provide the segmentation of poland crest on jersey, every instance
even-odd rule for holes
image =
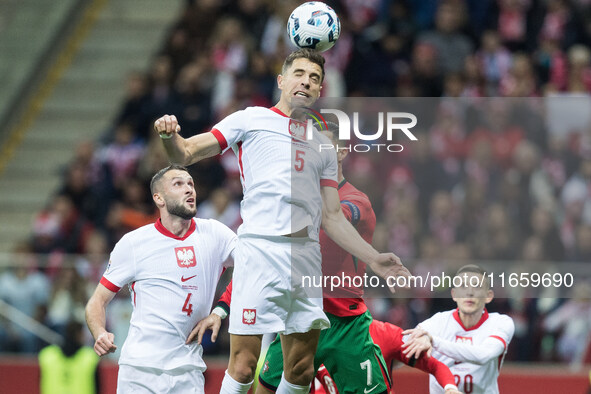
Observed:
[[[193,246],[188,246],[184,247],[175,247],[175,253],[177,260],[178,266],[182,268],[188,268],[196,266],[195,252],[194,251]]]
[[[472,345],[473,343],[473,338],[471,337],[467,337],[456,335],[456,343],[463,343]]]
[[[297,139],[298,140],[305,140],[306,136],[306,123],[292,119],[290,117],[289,124],[289,132],[293,138]]]
[[[243,309],[243,324],[252,325],[256,323],[256,309]]]

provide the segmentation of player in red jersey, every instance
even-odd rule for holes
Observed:
[[[370,326],[370,333],[373,340],[380,348],[390,372],[397,361],[416,368],[433,375],[435,379],[444,389],[446,394],[460,394],[455,384],[453,375],[448,367],[433,357],[429,357],[423,353],[417,360],[414,357],[408,358],[405,353],[402,330],[402,328],[390,323],[373,320]],[[338,390],[326,368],[322,365],[318,370],[316,377],[321,383],[322,387],[311,390],[313,394],[339,394]],[[395,394],[394,388],[390,388],[389,394]]]

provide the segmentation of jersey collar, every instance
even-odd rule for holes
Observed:
[[[474,330],[478,328],[487,320],[489,315],[488,312],[485,308],[481,318],[480,319],[477,324],[470,328],[466,328],[462,322],[459,315],[459,308],[457,308],[453,313],[454,318],[462,328],[465,331],[470,331]]]
[[[339,190],[347,183],[346,179],[343,179],[338,185],[337,190]]]
[[[184,240],[186,239],[195,231],[196,227],[196,223],[194,219],[191,219],[191,223],[189,228],[185,235],[183,237],[179,237],[172,233],[167,229],[166,229],[162,223],[160,217],[154,224],[156,229],[162,234],[170,238],[172,238],[178,240]]]
[[[274,106],[272,107],[269,108],[269,109],[274,112],[284,117],[290,117],[288,116],[280,110]]]

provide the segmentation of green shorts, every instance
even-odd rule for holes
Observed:
[[[386,393],[390,384],[390,379],[379,347],[375,345],[368,330],[373,318],[367,310],[363,315],[348,317],[339,317],[326,312],[332,327],[321,331],[319,342],[315,358],[315,370],[323,363],[336,384],[339,394],[356,394],[363,393],[370,394]],[[259,383],[274,392],[280,383],[283,368],[283,358],[279,335],[268,349],[263,366],[259,375]]]

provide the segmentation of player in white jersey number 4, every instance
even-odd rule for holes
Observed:
[[[241,207],[243,222],[238,231],[230,322],[231,345],[229,365],[222,386],[221,393],[246,393],[252,383],[260,351],[262,334],[281,332],[284,357],[284,374],[276,393],[307,393],[315,372],[313,362],[320,329],[328,327],[329,322],[322,309],[322,295],[302,294],[299,269],[305,266],[309,273],[321,275],[318,235],[321,222],[325,231],[339,246],[366,263],[382,278],[411,275],[394,253],[379,253],[361,237],[343,215],[337,190],[337,160],[335,150],[319,150],[319,143],[330,144],[329,139],[314,130],[312,139],[306,138],[305,125],[293,118],[295,110],[311,106],[319,96],[324,76],[324,58],[315,51],[302,49],[289,54],[276,81],[282,96],[273,108],[250,107],[230,115],[217,124],[212,131],[185,139],[178,134],[181,129],[175,116],[167,114],[155,121],[154,128],[161,137],[169,157],[173,162],[188,165],[232,148],[238,159],[244,195]]]
[[[460,268],[455,276],[462,278],[462,285],[451,290],[453,300],[457,303],[457,309],[438,313],[419,324],[417,328],[404,331],[403,334],[410,334],[406,346],[412,356],[415,352],[412,339],[428,334],[432,342],[432,355],[449,367],[455,378],[455,382],[460,392],[468,394],[499,394],[497,381],[502,364],[514,332],[514,322],[509,316],[497,313],[489,313],[484,306],[491,301],[494,296],[484,272],[478,265],[467,265]],[[430,376],[430,394],[443,393],[443,388]]]
[[[154,201],[160,212],[160,218],[157,222],[132,231],[123,236],[112,251],[107,269],[86,307],[87,324],[95,340],[94,351],[100,356],[116,351],[114,335],[106,330],[106,307],[122,286],[129,285],[133,308],[128,335],[119,358],[117,393],[204,393],[203,372],[206,368],[201,356],[203,351],[201,345],[187,340],[196,323],[209,315],[217,283],[226,265],[231,264],[237,237],[228,227],[214,220],[194,219],[196,211],[196,194],[192,178],[184,167],[173,165],[159,171],[152,179],[151,186]]]

